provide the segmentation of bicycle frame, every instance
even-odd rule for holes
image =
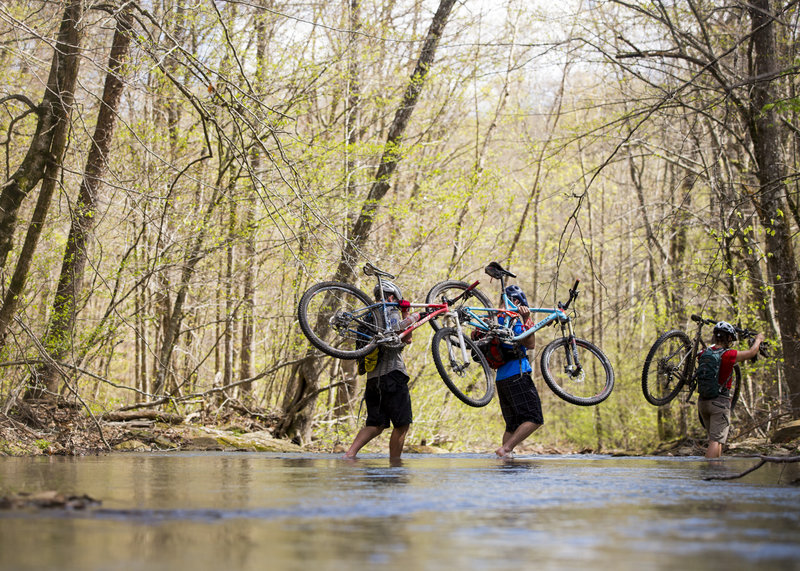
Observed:
[[[379,344],[397,343],[418,328],[439,316],[448,315],[455,319],[458,324],[458,316],[451,312],[449,304],[445,302],[432,304],[422,303],[410,303],[410,308],[426,309],[425,315],[402,331],[379,331],[375,329]],[[393,280],[395,276],[380,270],[368,262],[364,268],[364,273],[368,275],[376,275],[380,288],[381,300],[369,306],[364,307],[362,311],[369,312],[374,308],[380,306],[384,317],[384,323],[388,323],[388,307],[399,307],[399,302],[385,302],[382,286],[384,277]],[[463,333],[461,327],[457,327],[459,343],[463,359],[466,363],[469,358],[466,345],[463,341]],[[451,301],[456,301],[480,284],[476,281],[458,297]]]
[[[465,323],[485,332],[498,330],[487,323],[485,319],[480,317],[477,312],[485,312],[488,316],[508,318],[507,325],[502,326],[501,330],[512,331],[515,319],[520,319],[517,306],[513,304],[510,300],[506,300],[510,307],[506,309],[499,309],[476,307],[462,307],[461,311],[472,318]],[[519,342],[556,321],[567,327],[569,331],[569,336],[574,336],[571,319],[562,309],[554,308],[529,308],[531,313],[547,313],[547,316],[533,324],[530,328],[518,335],[508,335],[504,341],[513,342]]]
[[[697,325],[696,331],[694,337],[691,341],[691,350],[685,355],[688,357],[686,362],[672,370],[678,381],[686,390],[685,402],[690,402],[692,396],[696,389],[697,381],[694,374],[696,368],[698,352],[702,349],[706,349],[707,345],[702,336],[702,333],[704,325],[715,325],[718,321],[705,318],[694,313],[690,317]],[[750,334],[749,330],[743,329],[736,327],[737,334],[745,335]]]
[[[697,381],[694,374],[696,366],[698,353],[700,348],[707,349],[707,345],[702,338],[702,330],[704,325],[714,325],[718,322],[716,320],[704,318],[695,314],[691,314],[691,320],[697,323],[697,330],[692,345],[689,362],[684,365],[683,376],[685,384],[688,390],[686,401],[688,402],[696,388]],[[734,326],[737,336],[741,339],[755,334],[754,332],[740,327]],[[765,355],[766,345],[762,343],[764,349],[760,353]],[[735,363],[734,368],[739,367]]]
[[[503,269],[494,262],[485,269],[489,276],[500,280],[500,291],[503,308],[492,308],[467,306],[459,308],[458,312],[451,312],[446,315],[455,321],[459,336],[463,335],[461,325],[468,325],[486,334],[494,336],[506,343],[520,343],[543,328],[557,321],[561,325],[563,337],[568,339],[570,349],[567,353],[567,369],[570,374],[576,375],[580,373],[581,367],[571,318],[566,313],[568,307],[577,296],[577,290],[580,280],[576,280],[569,292],[569,297],[566,303],[558,302],[557,308],[529,308],[531,313],[547,315],[527,329],[516,335],[513,333],[516,320],[521,320],[518,306],[509,298],[505,291],[505,276],[516,277],[513,273]],[[505,317],[503,325],[493,323],[500,317]]]

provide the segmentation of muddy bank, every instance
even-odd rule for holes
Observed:
[[[174,414],[151,411],[121,416],[117,414],[89,417],[78,408],[66,407],[45,403],[31,406],[22,414],[0,416],[0,456],[63,455],[83,455],[117,451],[151,451],[202,450],[277,452],[314,452],[339,453],[344,451],[344,446],[318,443],[302,446],[288,440],[275,438],[267,416],[259,415],[257,422],[251,417],[229,416],[216,423],[209,423],[199,416],[189,419]],[[695,456],[704,454],[706,441],[690,438],[661,443],[655,450],[607,450],[554,448],[532,441],[524,443],[518,450],[518,455],[603,454],[618,456]],[[725,450],[725,456],[800,456],[800,420],[782,425],[767,438],[749,438],[730,441]],[[410,453],[435,453],[458,452],[489,453],[493,449],[490,442],[479,450],[455,450],[423,443],[407,443],[406,451]],[[271,420],[277,424],[277,417]]]

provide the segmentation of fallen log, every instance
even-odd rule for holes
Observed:
[[[87,495],[76,496],[63,494],[55,491],[41,491],[43,492],[31,493],[23,492],[6,496],[0,497],[0,510],[14,510],[30,508],[39,509],[57,509],[80,510],[101,505],[101,501],[94,499]]]
[[[117,411],[104,413],[101,417],[102,420],[113,422],[139,420],[143,419],[170,424],[180,424],[184,422],[184,417],[178,414],[151,410],[134,410],[130,411]]]

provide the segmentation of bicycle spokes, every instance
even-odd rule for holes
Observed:
[[[544,379],[550,388],[561,398],[571,403],[585,406],[598,404],[607,398],[612,391],[614,382],[613,369],[602,351],[590,342],[577,338],[562,337],[555,340],[547,345],[542,353],[541,366]]]
[[[645,360],[642,373],[642,388],[646,399],[652,404],[658,406],[666,404],[674,398],[683,386],[691,366],[692,345],[687,335],[678,329],[663,333],[652,347]]]
[[[434,336],[432,343],[432,350],[434,362],[440,375],[447,386],[460,400],[472,406],[485,406],[491,399],[494,392],[494,385],[491,372],[482,355],[473,341],[454,328],[445,328],[439,330]]]

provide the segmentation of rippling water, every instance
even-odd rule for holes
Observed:
[[[279,569],[283,570],[354,569],[583,569],[800,569],[800,487],[789,483],[800,478],[799,465],[768,465],[738,481],[703,481],[707,475],[737,474],[755,463],[752,459],[729,458],[713,464],[699,458],[614,458],[598,456],[534,456],[503,462],[484,455],[410,455],[394,466],[384,456],[345,461],[335,456],[207,452],[191,453],[116,454],[79,458],[0,458],[0,492],[54,490],[72,494],[87,494],[102,501],[100,508],[70,512],[59,510],[0,512],[0,569],[117,569],[132,570]]]

